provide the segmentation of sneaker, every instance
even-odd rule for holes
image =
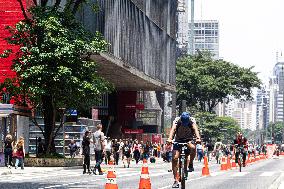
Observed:
[[[189,164],[188,171],[189,172],[193,172],[194,170],[193,164]]]
[[[129,163],[128,166],[127,168],[129,168]]]
[[[175,180],[172,186],[172,188],[179,188],[179,183],[176,181]]]
[[[86,171],[83,171],[83,174],[86,174]]]

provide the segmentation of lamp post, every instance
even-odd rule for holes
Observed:
[[[66,108],[61,108],[58,110],[60,110],[62,118],[62,126],[63,140],[63,155],[65,158],[65,112]]]

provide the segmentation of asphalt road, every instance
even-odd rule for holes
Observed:
[[[228,171],[220,171],[220,166],[212,162],[209,164],[211,176],[207,177],[201,177],[201,169],[203,165],[202,163],[195,163],[195,171],[189,174],[188,180],[186,183],[187,188],[206,189],[255,189],[282,189],[281,186],[284,186],[284,156],[279,159],[271,159],[255,163],[243,168],[243,172],[239,173],[237,169]],[[26,189],[53,188],[64,189],[68,188],[77,189],[81,188],[104,189],[106,179],[106,175],[83,175],[81,169],[71,169],[63,170],[43,171],[39,168],[29,172],[27,167],[25,170],[18,170],[10,175],[0,175],[0,188],[7,189],[13,188]],[[172,172],[167,172],[171,164],[166,163],[158,163],[154,164],[149,164],[150,180],[151,178],[152,189],[170,189],[173,182]],[[138,165],[133,165],[129,168],[124,168],[121,166],[115,168],[117,176],[118,189],[137,189],[139,184],[142,163]]]

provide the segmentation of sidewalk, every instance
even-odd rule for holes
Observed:
[[[37,173],[46,173],[55,171],[62,170],[65,168],[63,167],[25,167],[23,171],[21,168],[15,169],[14,167],[10,167],[12,168],[10,169],[6,167],[0,167],[0,175],[18,174],[22,174]]]

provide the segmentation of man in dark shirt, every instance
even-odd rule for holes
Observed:
[[[177,176],[178,164],[178,160],[180,155],[179,150],[179,145],[176,143],[188,143],[188,146],[190,150],[186,152],[187,156],[187,159],[189,154],[190,156],[189,165],[189,170],[190,172],[194,170],[193,167],[193,161],[195,157],[196,154],[195,145],[190,142],[193,140],[194,136],[196,136],[196,143],[201,143],[200,136],[196,122],[194,118],[190,116],[191,115],[187,112],[183,112],[181,116],[178,118],[176,118],[171,129],[168,140],[167,141],[168,143],[172,143],[173,136],[175,135],[175,142],[173,146],[172,171],[173,169],[174,178],[175,180],[173,185],[172,188],[179,188],[179,179]],[[185,167],[187,167],[188,166],[188,162],[184,162],[186,163]]]
[[[112,146],[114,159],[115,159],[115,164],[118,165],[119,160],[119,156],[120,144],[119,144],[117,139],[115,139]]]
[[[84,137],[83,136],[82,147],[83,151],[82,155],[84,155],[84,159],[83,170],[84,168],[83,174],[87,173],[86,172],[86,169],[88,169],[88,173],[90,174],[91,173],[90,170],[90,145],[89,147],[90,143],[90,135],[89,137],[90,132],[88,131],[86,131]]]

